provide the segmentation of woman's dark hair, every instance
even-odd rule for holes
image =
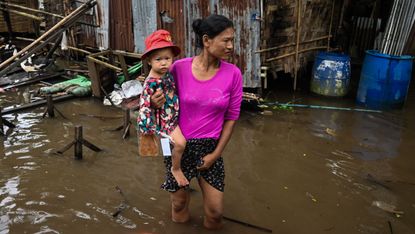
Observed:
[[[210,38],[213,38],[225,30],[229,28],[233,28],[233,22],[231,21],[226,17],[222,15],[213,14],[204,19],[197,19],[193,21],[192,26],[193,29],[196,35],[196,47],[201,48],[203,48],[203,36],[206,35]]]

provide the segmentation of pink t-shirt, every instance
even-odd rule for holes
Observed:
[[[216,75],[209,80],[203,81],[197,80],[192,73],[192,62],[193,58],[184,58],[175,62],[171,68],[171,72],[176,82],[177,91],[179,98],[179,125],[185,138],[187,139],[202,138],[213,138],[218,139],[221,134],[223,126],[225,120],[237,120],[239,117],[242,98],[242,83],[243,81],[240,69],[232,64],[222,61]]]

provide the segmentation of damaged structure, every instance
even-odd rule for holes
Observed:
[[[329,51],[350,54],[354,74],[359,72],[366,50],[378,49],[385,32],[388,20],[393,12],[393,1],[379,0],[360,0],[356,1],[346,0],[252,0],[246,1],[226,0],[220,1],[214,0],[204,1],[176,0],[125,1],[107,0],[97,0],[96,5],[84,13],[78,21],[64,32],[62,39],[65,43],[66,54],[72,57],[78,58],[105,50],[115,50],[138,54],[144,51],[144,37],[157,29],[162,28],[169,30],[174,36],[175,42],[183,50],[181,57],[195,56],[194,35],[190,27],[194,19],[208,16],[213,13],[222,14],[230,18],[234,22],[236,34],[235,41],[235,50],[232,62],[239,66],[244,76],[244,88],[252,88],[257,91],[269,87],[270,82],[281,76],[288,76],[294,90],[299,87],[308,89],[309,66],[314,62],[317,51]],[[25,40],[22,36],[37,38],[41,32],[45,32],[87,1],[59,0],[60,1],[42,0],[37,1],[1,0],[0,15],[5,20],[0,23],[0,32],[4,37]],[[414,30],[413,27],[403,54],[414,54]],[[115,72],[125,72],[126,68],[118,67]],[[34,11],[25,11],[29,7]],[[134,62],[130,59],[127,63]],[[120,60],[114,62],[120,64]]]

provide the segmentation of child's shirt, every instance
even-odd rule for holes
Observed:
[[[160,132],[167,134],[169,134],[174,130],[178,123],[179,100],[176,94],[176,89],[174,80],[171,74],[168,72],[162,77],[158,79],[151,77],[147,77],[145,81],[142,93],[140,97],[138,123],[139,128],[141,133],[148,134],[160,134]],[[155,93],[157,89],[161,89],[165,95],[166,101],[162,107],[158,109],[152,109],[150,99],[154,92]]]
[[[242,95],[243,81],[240,69],[232,64],[222,61],[216,74],[210,79],[205,81],[197,80],[192,73],[192,62],[193,58],[184,58],[175,62],[172,67],[171,70],[176,82],[178,96],[180,97],[180,107],[179,124],[182,132],[186,139],[203,138],[213,138],[218,139],[221,134],[225,120],[236,120],[239,118]]]

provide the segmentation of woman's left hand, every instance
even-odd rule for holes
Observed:
[[[205,170],[209,169],[213,164],[216,160],[216,159],[213,154],[208,154],[204,157],[203,158],[203,164],[198,166],[197,169],[198,170],[202,171]]]

